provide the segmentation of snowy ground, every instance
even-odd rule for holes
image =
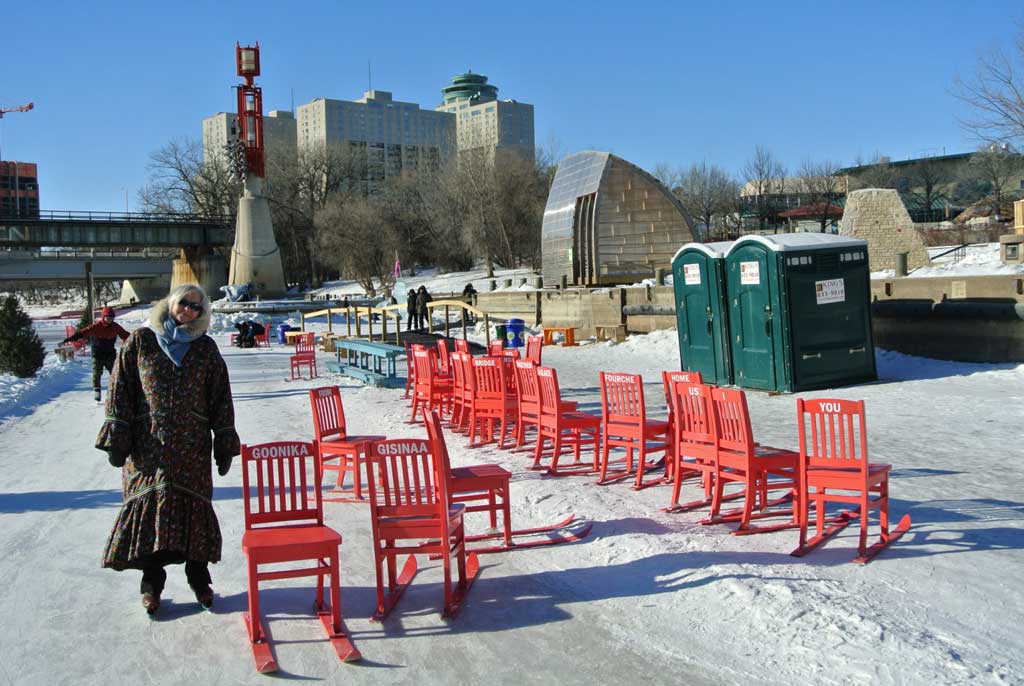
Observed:
[[[528,457],[491,448],[468,450],[464,437],[448,435],[454,464],[497,462],[513,470],[513,519],[518,528],[556,521],[572,512],[595,523],[591,534],[580,543],[489,556],[461,614],[453,623],[442,621],[439,563],[428,563],[387,622],[373,625],[374,587],[367,509],[357,504],[326,504],[327,521],[343,534],[343,608],[348,628],[365,659],[359,664],[339,664],[312,615],[308,580],[269,583],[262,595],[283,676],[359,684],[543,683],[762,684],[1024,684],[1024,641],[1019,625],[1024,596],[1016,579],[1024,561],[1024,469],[1018,435],[1024,417],[1024,366],[976,365],[933,361],[879,352],[880,383],[804,395],[866,399],[872,459],[893,464],[892,515],[912,514],[914,526],[905,538],[867,567],[852,564],[854,531],[803,559],[791,558],[795,532],[734,538],[724,526],[700,527],[701,512],[664,515],[668,486],[634,492],[624,484],[598,488],[589,477],[550,479],[525,470]],[[224,537],[224,560],[212,568],[217,599],[214,613],[199,612],[179,567],[171,570],[159,621],[148,621],[138,601],[138,573],[102,570],[99,557],[120,502],[120,475],[92,445],[104,413],[90,398],[88,357],[66,365],[51,363],[29,383],[0,377],[0,466],[5,478],[0,501],[0,577],[8,582],[0,600],[0,684],[248,684],[268,681],[254,672],[241,616],[246,600],[239,470],[216,480],[216,505]],[[311,436],[307,388],[333,382],[341,386],[351,431],[422,437],[422,428],[405,424],[409,410],[399,391],[372,389],[338,376],[285,384],[288,351],[283,348],[239,350],[227,347],[226,319],[216,334],[230,368],[240,435],[249,443]],[[675,332],[663,331],[617,344],[590,343],[574,349],[544,348],[545,362],[557,368],[565,396],[598,411],[597,370],[637,371],[647,380],[650,408],[664,416],[658,373],[678,365]],[[786,447],[796,446],[795,398],[751,392],[748,396],[757,440]],[[50,348],[63,336],[63,322],[40,322],[39,329]],[[130,328],[144,321],[144,310],[119,317]]]
[[[1013,275],[1024,275],[1024,265],[1008,265],[1001,262],[999,256],[999,243],[988,243],[984,244],[972,244],[965,249],[965,255],[958,260],[955,253],[950,252],[955,246],[929,247],[928,251],[932,264],[912,270],[907,276],[915,278]],[[873,279],[894,279],[895,271],[890,269],[871,273]]]

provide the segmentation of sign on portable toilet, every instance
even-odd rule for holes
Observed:
[[[683,245],[673,257],[672,266],[681,370],[700,372],[705,382],[717,385],[728,385],[732,383],[732,375],[728,328],[728,313],[725,295],[725,255],[733,242],[698,243],[694,242]]]
[[[725,260],[729,321],[729,334],[734,384],[745,387],[788,392],[845,385],[876,378],[870,311],[870,279],[866,241],[827,234],[801,233],[763,236],[753,235],[740,238],[728,249]]]

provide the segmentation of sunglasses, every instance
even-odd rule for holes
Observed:
[[[203,306],[201,303],[197,303],[191,302],[184,299],[179,301],[179,305],[183,308],[189,309],[199,314],[203,313]]]

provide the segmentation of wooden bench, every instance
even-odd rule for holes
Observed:
[[[338,362],[327,365],[329,369],[359,379],[370,385],[391,388],[405,387],[405,379],[397,375],[397,358],[405,354],[404,347],[383,343],[354,339],[343,339],[335,338],[334,343]]]
[[[594,326],[597,341],[604,341],[612,339],[617,342],[621,342],[625,341],[627,333],[625,324],[609,325],[602,325],[598,324]]]
[[[554,345],[553,334],[557,332],[562,334],[563,338],[562,347],[569,347],[578,345],[575,340],[575,331],[577,327],[567,326],[542,326],[543,336],[543,341],[544,345]]]

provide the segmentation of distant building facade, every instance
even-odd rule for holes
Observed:
[[[263,117],[264,131],[264,146],[269,158],[276,155],[295,156],[297,141],[296,119],[291,111],[270,111]],[[221,112],[203,120],[203,149],[204,163],[208,163],[215,158],[224,160],[226,145],[235,143],[238,139],[238,118],[236,113]]]
[[[30,163],[10,161],[0,161],[0,217],[17,217],[38,218],[40,209],[39,202],[39,190],[37,168],[36,163]]]
[[[678,199],[652,175],[632,164],[607,152],[584,151],[567,156],[559,162],[545,208],[542,227],[542,277],[545,285],[557,285],[564,276],[568,284],[583,286],[630,283],[654,277],[657,268],[670,269],[672,257],[682,245],[694,240],[693,226],[690,218]]]
[[[487,76],[468,72],[451,78],[451,84],[442,89],[444,102],[436,107],[437,112],[444,112],[454,116],[455,122],[457,148],[460,155],[478,153],[493,161],[496,155],[511,154],[532,163],[535,155],[534,110],[533,105],[512,100],[499,100],[497,96],[498,88],[488,82]]]
[[[399,176],[405,170],[413,170],[423,167],[437,167],[455,147],[455,120],[446,113],[420,109],[418,104],[393,100],[391,92],[370,89],[360,100],[350,101],[319,98],[296,108],[298,149],[343,144],[361,157],[365,155],[367,189],[372,191],[386,179]]]

